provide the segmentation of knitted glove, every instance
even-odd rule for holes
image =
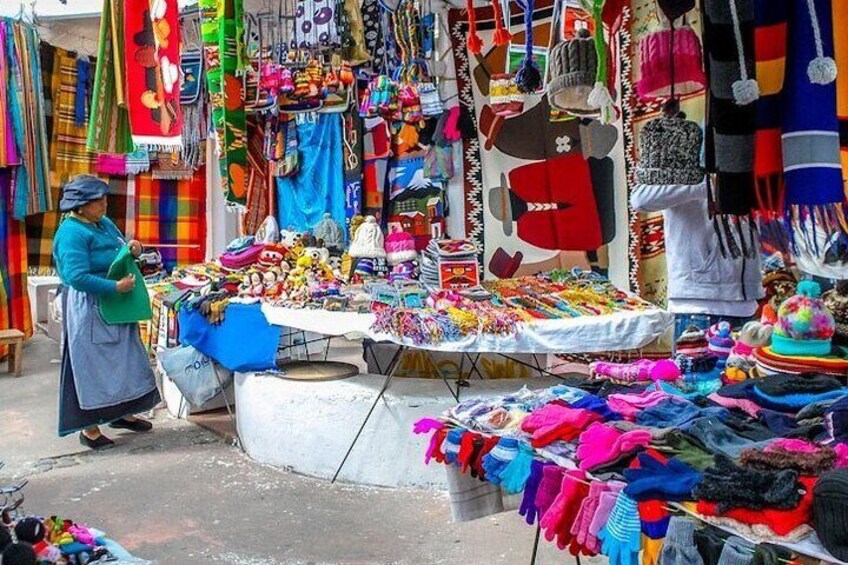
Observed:
[[[495,447],[499,441],[499,438],[493,436],[484,438],[480,447],[474,457],[471,467],[472,468],[471,475],[481,480],[485,480],[485,472],[483,466],[483,460]]]
[[[517,454],[500,475],[502,487],[510,494],[515,494],[523,490],[531,472],[531,467],[535,450],[527,443],[522,441],[518,443],[518,450]]]
[[[451,465],[455,463],[460,450],[460,446],[465,429],[463,428],[455,428],[448,432],[442,446],[442,451],[444,454],[446,464]]]
[[[438,429],[434,432],[427,452],[425,455],[425,463],[429,463],[430,459],[434,459],[438,463],[444,463],[445,457],[442,447],[448,431],[446,427]]]
[[[596,553],[586,546],[589,527],[600,502],[601,494],[607,490],[607,484],[600,481],[592,481],[590,485],[588,494],[581,504],[579,511],[571,528],[571,532],[574,537],[570,550],[572,554],[576,556],[580,551],[587,555],[595,555]]]
[[[577,437],[582,430],[590,423],[599,419],[600,415],[588,410],[568,408],[557,404],[548,404],[534,411],[522,421],[521,427],[523,431],[532,434],[531,444],[535,447],[543,447],[557,440],[570,441]]]
[[[456,458],[456,463],[460,468],[462,473],[467,473],[469,468],[472,464],[475,453],[483,443],[482,436],[474,432],[466,431],[461,440],[459,453]]]
[[[533,460],[531,464],[530,474],[525,484],[523,497],[521,505],[519,509],[519,514],[524,517],[527,524],[531,525],[535,524],[538,514],[538,510],[535,502],[540,483],[542,479],[545,465],[541,460]]]
[[[643,534],[642,537],[642,565],[659,565],[659,558],[661,550],[663,546],[663,539],[653,539]]]
[[[497,485],[501,484],[501,473],[518,454],[518,443],[517,439],[504,437],[499,440],[497,444],[487,455],[483,457],[482,464],[486,479],[490,482]]]
[[[535,500],[538,515],[542,517],[544,516],[559,493],[561,489],[561,485],[565,471],[564,469],[556,465],[546,465],[543,469]]]
[[[647,454],[643,453],[638,455],[639,469],[626,469],[623,474],[628,483],[624,490],[627,495],[638,501],[656,499],[676,501],[692,499],[692,489],[702,480],[702,475],[692,467],[675,458],[671,458],[665,464]]]
[[[413,429],[414,434],[421,434],[430,432],[434,432],[431,436],[431,440],[425,455],[425,464],[429,464],[432,457],[433,457],[444,438],[437,438],[438,431],[444,429],[444,424],[440,421],[429,418],[423,418],[414,423]]]
[[[751,565],[754,555],[754,546],[748,542],[736,536],[730,536],[727,539],[718,561],[718,565]]]
[[[671,519],[663,547],[659,558],[661,565],[705,565],[695,544],[694,536],[695,526],[694,522],[684,517],[676,516]]]
[[[670,516],[665,501],[659,500],[650,500],[648,501],[639,501],[637,504],[643,536],[648,538],[661,540],[666,536],[670,519]]]
[[[599,423],[594,423],[580,435],[580,444],[577,451],[577,458],[579,462],[579,467],[584,470],[591,470],[634,450],[638,447],[648,445],[652,439],[650,433],[644,430],[635,430],[624,433]]]
[[[641,547],[641,528],[636,501],[622,493],[618,498],[611,512],[607,523],[598,534],[598,538],[601,542],[601,553],[607,556],[611,565],[638,565],[638,557]]]
[[[616,482],[611,482],[607,484],[608,489],[601,493],[597,509],[590,523],[586,538],[585,547],[596,554],[601,551],[600,543],[597,537],[600,531],[606,524],[619,495],[624,487],[624,483]]]
[[[540,522],[541,527],[545,532],[545,537],[549,542],[556,538],[558,548],[562,550],[566,548],[572,539],[571,528],[574,522],[582,502],[589,495],[589,485],[585,483],[586,475],[582,471],[570,470],[565,472],[561,485],[561,489],[559,494],[545,513]]]

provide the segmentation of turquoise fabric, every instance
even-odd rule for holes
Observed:
[[[311,231],[324,217],[327,212],[340,225],[345,225],[345,195],[343,174],[342,127],[340,114],[318,114],[315,122],[305,121],[297,125],[299,169],[296,175],[277,178],[278,221],[280,228],[298,231]]]
[[[85,223],[73,217],[69,217],[61,223],[54,238],[53,253],[54,261],[63,284],[79,291],[104,296],[117,293],[116,281],[107,279],[107,275],[110,267],[125,243],[122,234],[112,221],[105,217],[96,224]]]

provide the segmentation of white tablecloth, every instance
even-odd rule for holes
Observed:
[[[436,344],[415,345],[411,342],[390,334],[378,333],[371,331],[375,316],[369,313],[335,312],[277,307],[263,304],[262,310],[269,323],[332,336],[344,336],[350,339],[370,338],[376,341],[387,341],[421,349],[452,352],[533,353],[586,353],[629,350],[641,348],[658,338],[670,327],[673,321],[673,314],[663,310],[627,311],[606,315],[554,320],[541,320],[520,324],[517,334],[505,336],[486,334],[470,336],[458,341],[447,341]]]

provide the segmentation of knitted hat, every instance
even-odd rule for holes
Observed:
[[[406,232],[398,231],[390,234],[385,238],[385,244],[386,258],[389,265],[394,266],[409,261],[413,261],[417,259],[418,255],[415,246],[414,237]]]
[[[552,48],[549,59],[549,69],[550,77],[547,88],[548,100],[552,107],[569,113],[591,115],[597,114],[597,110],[588,105],[588,97],[594,85],[597,66],[597,55],[594,42],[586,28],[578,30],[578,37],[559,43]]]
[[[843,561],[848,561],[848,469],[843,468],[834,470],[821,476],[814,488],[813,513],[816,532],[823,546],[836,558]]]
[[[756,348],[769,345],[774,326],[764,325],[755,321],[745,323],[740,333],[737,342],[732,348],[728,357],[727,362],[727,366],[742,368],[747,370],[755,365],[756,361],[753,354]]]
[[[34,544],[41,542],[45,537],[45,529],[43,524],[39,519],[32,517],[28,517],[18,522],[15,527],[15,534],[18,540],[29,543]]]
[[[772,338],[772,350],[778,354],[816,357],[829,355],[831,351],[831,340],[835,332],[835,323],[833,317],[820,298],[821,292],[820,284],[810,281],[803,281],[798,284],[798,294],[786,300],[778,309],[778,320]]]
[[[838,281],[835,288],[824,293],[822,298],[825,305],[833,316],[836,324],[835,329],[835,340],[841,344],[848,344],[848,280]]]
[[[384,237],[374,216],[367,216],[362,224],[357,229],[350,247],[349,252],[350,256],[356,258],[384,258],[386,254],[384,247]]]
[[[674,116],[664,115],[647,122],[640,132],[640,161],[637,167],[637,178],[639,183],[656,185],[669,184],[698,184],[704,180],[704,168],[700,165],[701,147],[703,140],[703,133],[699,124],[687,120],[680,115]]]
[[[730,324],[726,321],[722,321],[710,327],[707,332],[708,346],[709,351],[721,360],[726,360],[730,354],[731,349],[735,346],[735,341],[732,336]]]
[[[316,238],[322,241],[327,249],[335,250],[342,249],[344,242],[344,235],[341,226],[333,219],[329,213],[325,213],[322,220],[317,223],[313,229],[313,233]]]
[[[708,344],[705,333],[703,330],[694,325],[688,327],[678,338],[676,342],[676,351],[677,353],[692,357],[704,354],[708,352]]]
[[[842,397],[831,405],[826,409],[824,418],[827,437],[827,442],[841,442],[848,443],[848,397]]]
[[[702,52],[700,40],[695,32],[689,26],[678,29],[664,29],[649,34],[639,43],[640,65],[640,79],[636,86],[639,97],[644,100],[652,100],[670,96],[673,90],[675,96],[695,93],[704,90],[706,86],[706,77],[702,65]]]

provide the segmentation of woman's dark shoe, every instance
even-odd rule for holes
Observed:
[[[151,422],[137,418],[136,420],[119,419],[109,424],[109,427],[116,429],[126,429],[135,432],[148,432],[152,430],[153,426]]]
[[[81,431],[79,437],[81,444],[93,450],[98,450],[114,447],[114,441],[103,435],[98,436],[97,439],[93,440],[84,435]]]

